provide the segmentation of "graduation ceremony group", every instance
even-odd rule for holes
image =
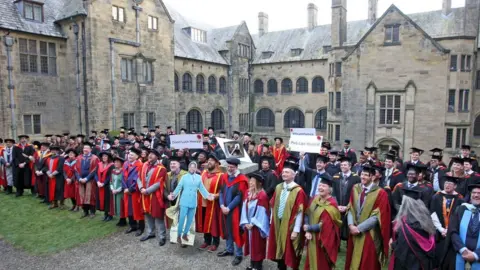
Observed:
[[[203,239],[194,247],[207,256],[230,257],[232,266],[238,266],[247,255],[250,259],[249,269],[262,269],[264,260],[274,261],[279,269],[299,269],[302,261],[303,269],[334,269],[340,252],[346,252],[345,269],[375,270],[380,269],[480,269],[480,178],[478,162],[472,153],[469,145],[463,145],[459,154],[449,159],[444,158],[442,149],[423,150],[412,146],[407,157],[401,156],[405,151],[394,146],[386,153],[379,154],[376,147],[366,147],[360,152],[349,147],[352,140],[345,140],[341,149],[333,149],[329,142],[322,141],[319,153],[293,152],[280,137],[256,136],[235,131],[231,135],[208,128],[196,133],[204,149],[173,149],[170,138],[175,134],[171,127],[150,129],[146,125],[140,131],[123,127],[113,136],[109,130],[93,131],[88,135],[66,133],[59,135],[47,134],[40,140],[31,140],[28,135],[0,139],[0,196],[30,196],[48,211],[72,211],[90,222],[112,222],[132,235],[132,241],[156,241],[161,248],[169,241],[183,248],[192,248],[195,233]],[[237,143],[256,168],[247,174],[242,173],[243,159],[225,154],[220,144],[226,138]],[[219,250],[220,239],[225,239],[225,249]],[[176,236],[167,235],[173,228],[177,231]],[[180,134],[188,134],[183,128]]]

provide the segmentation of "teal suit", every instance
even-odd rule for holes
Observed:
[[[197,206],[197,193],[200,192],[203,197],[206,198],[210,195],[204,186],[200,175],[196,174],[186,173],[181,179],[179,184],[172,193],[176,198],[181,191],[182,193],[179,200],[180,214],[178,226],[178,236],[182,235],[187,235],[193,221],[193,220]],[[187,217],[187,223],[185,227],[183,226],[185,221],[185,217]]]

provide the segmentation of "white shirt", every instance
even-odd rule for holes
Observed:
[[[295,218],[295,223],[294,227],[293,232],[299,233],[301,229],[302,221],[302,214],[300,211]],[[288,184],[284,182],[283,184],[283,188],[282,193],[285,192],[287,192],[287,200],[291,189],[298,185],[293,181]],[[272,211],[272,215],[273,213],[275,211]]]

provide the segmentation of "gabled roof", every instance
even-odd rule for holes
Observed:
[[[175,56],[185,58],[208,62],[219,64],[227,65],[229,64],[226,59],[222,57],[219,51],[225,50],[229,49],[225,45],[226,41],[232,40],[239,25],[222,28],[215,28],[211,26],[189,20],[184,17],[174,9],[168,6],[171,15],[175,22],[174,25],[175,52]],[[207,32],[207,42],[204,43],[193,41],[187,33],[183,29],[187,27],[193,27]]]
[[[323,48],[331,46],[331,24],[320,25],[309,31],[308,28],[293,29],[267,33],[260,37],[256,35],[253,36],[256,47],[256,55],[253,64],[260,64],[312,60],[319,60],[328,58]],[[451,37],[459,37],[464,35],[463,21],[465,7],[453,8],[451,12],[448,16],[443,15],[442,10],[431,11],[406,15],[402,13],[405,16],[419,29],[431,39]],[[365,20],[347,22],[347,39],[343,46],[355,46],[366,34],[374,26]],[[296,47],[300,47],[304,49],[303,53],[299,56],[292,56],[290,50]],[[274,51],[272,57],[265,59],[262,58],[262,51]],[[437,46],[439,42],[433,42]],[[380,20],[379,18],[376,23]]]
[[[0,0],[0,28],[42,35],[65,38],[60,26],[55,23],[62,15],[65,5],[69,6],[71,0],[46,0],[43,6],[44,19],[43,23],[26,20],[19,12],[16,5],[13,0]]]
[[[86,16],[87,12],[83,5],[83,1],[73,0],[64,0],[63,7],[64,8],[59,9],[56,17],[56,21],[60,21],[66,19],[77,16]]]
[[[429,39],[436,48],[440,51],[444,53],[448,53],[450,51],[449,50],[445,48],[436,41],[429,35],[416,23],[408,16],[406,15],[399,9],[393,4],[384,12],[384,13],[370,28],[357,43],[354,48],[355,49],[351,50],[348,54],[347,53],[343,59],[347,59],[360,45],[366,38],[390,12],[395,11],[397,12],[405,18],[412,25],[419,31],[428,39]]]

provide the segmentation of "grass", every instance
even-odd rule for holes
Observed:
[[[343,269],[345,268],[345,264],[346,256],[347,246],[345,241],[341,241],[341,248],[339,253],[338,253],[336,265],[335,269]],[[299,269],[304,269],[304,266],[307,255],[307,250],[305,246],[305,249],[304,249]]]
[[[67,210],[61,210],[57,209],[49,210],[47,206],[39,203],[39,199],[32,197],[27,190],[24,196],[17,198],[12,195],[6,195],[0,192],[0,239],[4,240],[15,247],[22,249],[33,255],[46,255],[74,247],[78,245],[89,241],[107,236],[119,230],[114,221],[108,222],[102,222],[103,213],[97,213],[97,217],[93,219],[85,218],[80,220],[80,212],[71,212]],[[68,200],[67,205],[68,209],[72,206]]]

